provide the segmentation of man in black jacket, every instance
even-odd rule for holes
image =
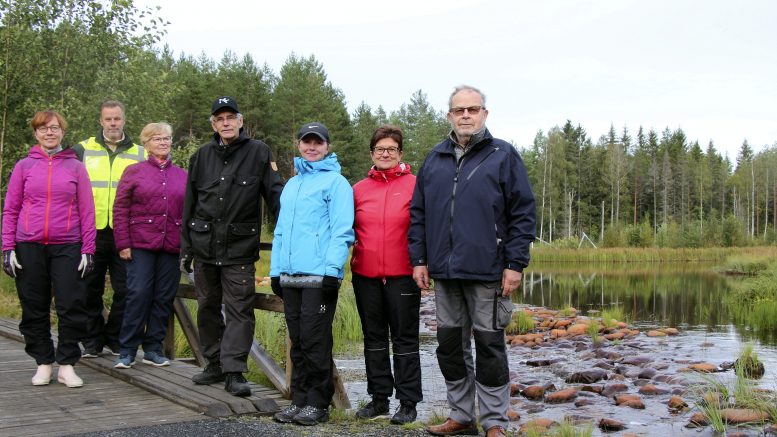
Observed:
[[[421,289],[429,289],[431,277],[435,280],[435,293],[438,347],[437,352],[438,362],[446,382],[447,398],[451,411],[445,423],[426,428],[433,435],[476,435],[475,398],[477,394],[481,424],[489,437],[503,436],[507,425],[507,410],[509,402],[509,373],[504,334],[504,329],[511,319],[512,307],[510,295],[520,287],[523,270],[529,263],[529,249],[535,233],[535,203],[526,170],[516,149],[508,143],[493,137],[484,125],[488,114],[483,93],[469,85],[455,88],[449,100],[448,120],[453,128],[451,134],[429,153],[419,171],[411,204],[411,225],[408,233],[410,257],[414,267],[413,278]],[[473,367],[470,336],[474,332],[477,359]]]
[[[193,154],[190,161],[184,206],[181,240],[181,269],[185,274],[193,271],[198,302],[198,325],[201,352],[208,362],[203,372],[195,375],[192,379],[197,384],[209,384],[225,381],[225,390],[236,396],[248,396],[252,393],[243,375],[247,368],[247,359],[253,339],[255,320],[253,309],[255,290],[255,263],[259,257],[259,244],[262,215],[260,196],[265,200],[274,219],[278,216],[282,186],[270,148],[263,142],[249,138],[242,133],[243,120],[235,100],[228,96],[220,96],[213,103],[211,121],[215,133],[212,141],[204,145]],[[220,311],[223,302],[225,318]]]

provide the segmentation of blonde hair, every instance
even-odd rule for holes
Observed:
[[[150,123],[145,126],[142,130],[140,134],[140,138],[141,144],[145,145],[152,137],[158,134],[163,134],[172,135],[172,127],[168,123],[162,122],[158,122],[156,123]]]

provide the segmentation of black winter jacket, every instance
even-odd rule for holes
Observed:
[[[470,146],[458,162],[454,151],[455,143],[449,138],[434,147],[427,156],[417,176],[415,189],[410,208],[411,222],[408,234],[411,262],[414,266],[427,265],[433,279],[458,279],[488,281],[500,281],[505,268],[520,271],[529,264],[530,246],[535,237],[535,201],[523,162],[515,148],[507,142],[495,138],[486,130],[481,141]]]
[[[181,234],[181,255],[191,255],[198,262],[220,265],[246,264],[255,262],[259,257],[259,243],[262,217],[260,196],[266,201],[274,220],[277,220],[280,205],[279,198],[283,187],[278,174],[271,164],[273,160],[271,149],[264,143],[247,137],[242,134],[229,145],[219,145],[219,137],[214,133],[214,139],[197,150],[190,159],[184,204],[183,223]]]

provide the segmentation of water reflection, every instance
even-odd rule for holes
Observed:
[[[759,330],[755,332],[749,328],[732,323],[732,315],[724,301],[733,280],[715,272],[712,264],[700,263],[643,264],[571,264],[558,265],[537,263],[524,272],[524,285],[522,292],[514,297],[515,302],[555,309],[574,307],[586,314],[615,305],[622,307],[629,320],[637,326],[670,326],[709,332],[724,332],[733,328],[746,342],[755,339],[770,345],[777,345],[777,333],[772,330]]]

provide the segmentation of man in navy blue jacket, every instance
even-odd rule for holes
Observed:
[[[409,248],[414,271],[413,276],[418,286],[425,289],[430,287],[430,278],[434,279],[437,314],[438,362],[446,381],[447,398],[451,411],[447,422],[426,428],[433,435],[476,435],[475,396],[479,403],[480,422],[489,437],[505,435],[509,399],[509,375],[504,329],[510,321],[512,310],[511,294],[520,287],[523,269],[529,264],[529,248],[535,237],[535,201],[524,165],[517,151],[511,144],[493,137],[485,127],[488,114],[483,93],[474,87],[458,86],[450,96],[448,118],[453,131],[428,154],[418,174],[410,211]],[[470,336],[474,332],[476,359],[473,367]]]

